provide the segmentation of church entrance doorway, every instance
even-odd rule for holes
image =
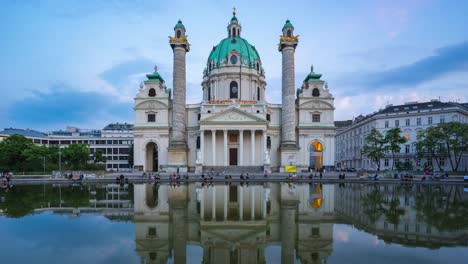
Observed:
[[[230,148],[229,151],[229,165],[232,166],[237,166],[238,164],[238,149],[236,148]]]
[[[158,147],[156,143],[152,142],[151,142],[147,144],[146,149],[146,163],[145,170],[153,171],[154,172],[158,171],[159,164],[158,159]]]
[[[320,142],[316,141],[312,141],[309,148],[310,149],[309,156],[309,165],[311,169],[318,170],[322,169],[323,163],[323,146]]]

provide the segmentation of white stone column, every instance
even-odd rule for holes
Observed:
[[[216,130],[211,130],[212,134],[212,166],[215,166],[216,164]]]
[[[200,132],[200,150],[202,158],[202,164],[204,164],[205,155],[204,150],[204,136],[205,132],[206,131],[202,130]]]
[[[266,130],[262,130],[262,151],[261,155],[262,159],[261,163],[263,163],[263,155],[265,155],[265,151],[267,150],[267,141]]]
[[[252,166],[255,165],[255,130],[252,130],[250,131],[251,135],[251,164]]]
[[[223,130],[224,138],[223,150],[224,152],[224,166],[228,166],[228,154],[227,137],[227,130],[225,129]]]
[[[239,131],[239,160],[238,164],[241,165],[243,165],[243,131],[241,128]]]

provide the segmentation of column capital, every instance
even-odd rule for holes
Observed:
[[[228,132],[228,129],[223,129],[223,132],[226,133]]]
[[[215,129],[211,129],[212,134],[213,133],[216,133],[217,130]]]

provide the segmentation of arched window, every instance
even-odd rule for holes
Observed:
[[[287,36],[290,37],[291,37],[291,30],[287,30]]]
[[[261,93],[260,87],[257,87],[257,101],[260,101],[261,96],[260,92]]]
[[[256,68],[258,72],[259,70],[259,63],[257,61]]]
[[[312,96],[317,97],[321,96],[320,95],[319,89],[318,88],[314,88],[312,92]]]
[[[156,96],[156,92],[154,88],[151,88],[148,93],[148,96],[151,97],[155,97]]]
[[[234,27],[232,30],[232,36],[235,37],[236,37],[236,31]]]
[[[212,100],[211,99],[211,87],[206,88],[208,89],[207,98],[208,101]]]
[[[230,98],[233,99],[237,99],[238,97],[238,86],[237,82],[233,81],[230,84]]]
[[[240,30],[238,28],[237,32],[237,36],[240,36]]]
[[[177,30],[176,35],[177,38],[180,38],[181,36],[181,31],[179,30]]]
[[[271,149],[271,137],[269,136],[267,136],[267,149]]]

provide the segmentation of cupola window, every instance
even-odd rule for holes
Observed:
[[[232,28],[232,36],[235,37],[236,37],[236,32],[235,28]]]
[[[233,99],[237,99],[238,97],[238,86],[237,82],[233,81],[230,84],[230,98]]]
[[[181,36],[181,31],[179,30],[177,30],[176,35],[177,38],[180,38]]]
[[[314,88],[312,92],[312,96],[317,97],[321,96],[320,95],[319,89],[318,88]]]
[[[260,87],[257,87],[257,101],[260,101],[260,96],[261,98],[260,94],[261,90],[260,91]]]
[[[151,97],[155,97],[156,96],[156,92],[154,88],[151,88],[148,93],[148,96]]]
[[[236,55],[232,55],[230,58],[230,62],[233,64],[237,64],[238,59]]]
[[[291,30],[287,30],[287,37],[291,37]]]

